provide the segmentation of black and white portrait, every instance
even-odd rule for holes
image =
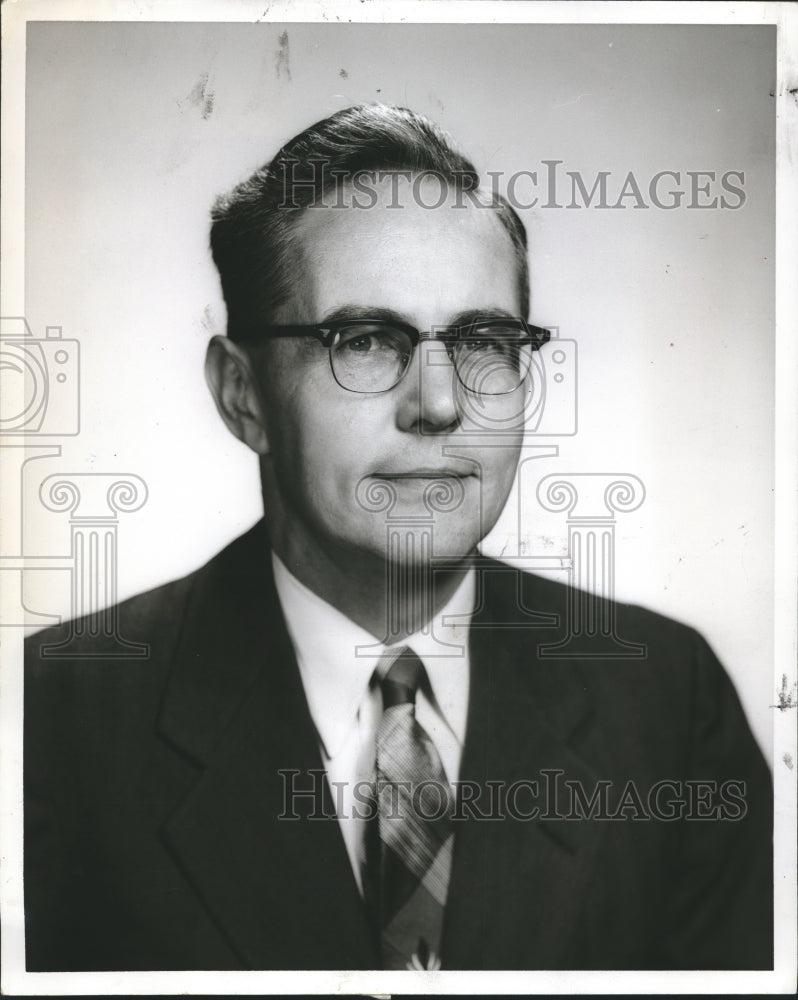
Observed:
[[[23,122],[6,231],[24,238],[24,263],[6,270],[2,313],[3,635],[15,656],[7,714],[17,749],[8,800],[16,893],[5,905],[16,992],[31,991],[38,973],[56,973],[65,993],[113,974],[173,973],[161,991],[237,991],[252,973],[266,993],[302,974],[358,974],[366,992],[413,992],[449,983],[449,972],[496,973],[491,990],[536,990],[540,973],[629,974],[687,971],[698,993],[719,973],[774,990],[783,980],[785,887],[774,889],[774,783],[777,872],[794,770],[795,665],[789,661],[794,524],[786,507],[793,426],[778,415],[796,352],[777,341],[777,241],[777,106],[782,107],[784,22],[687,24],[542,22],[543,5],[418,5],[413,14],[364,5],[215,12],[216,20],[34,18],[11,25],[22,34]]]

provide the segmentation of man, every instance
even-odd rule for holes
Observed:
[[[366,105],[341,112],[298,135],[265,167],[215,206],[211,242],[228,310],[228,335],[209,344],[206,374],[222,419],[259,457],[266,519],[197,572],[119,607],[124,635],[151,647],[145,663],[105,662],[87,626],[82,652],[71,661],[47,658],[58,636],[43,632],[30,642],[26,695],[26,939],[29,970],[422,968],[426,969],[767,968],[772,964],[769,774],[728,679],[703,640],[691,630],[638,608],[598,604],[645,657],[543,657],[540,648],[562,638],[572,591],[476,555],[510,494],[520,450],[534,358],[548,336],[528,322],[526,239],[522,223],[502,197],[481,189],[473,168],[429,121],[403,109]]]

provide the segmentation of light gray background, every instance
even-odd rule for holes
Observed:
[[[564,517],[542,514],[533,494],[536,477],[553,472],[629,472],[643,479],[648,495],[641,509],[618,519],[617,594],[699,627],[729,668],[763,748],[771,745],[773,583],[774,141],[775,28],[770,27],[40,23],[28,25],[26,136],[26,316],[36,336],[55,323],[81,342],[82,433],[63,442],[63,457],[32,462],[26,484],[26,555],[67,553],[69,538],[66,516],[43,512],[36,497],[40,478],[52,472],[133,472],[145,478],[151,495],[141,512],[121,517],[119,596],[126,596],[196,568],[261,514],[256,459],[224,430],[205,386],[201,367],[208,337],[224,330],[224,308],[207,247],[208,211],[214,197],[266,161],[287,138],[319,118],[363,99],[402,104],[436,118],[483,170],[541,170],[542,159],[559,159],[590,182],[598,170],[610,170],[612,191],[632,169],[644,187],[658,170],[745,170],[746,204],[739,210],[533,209],[522,213],[531,240],[532,321],[554,325],[579,344],[579,435],[560,439],[560,457],[532,462],[486,548],[492,553],[565,553]],[[31,573],[26,603],[38,611],[70,613],[67,574]]]

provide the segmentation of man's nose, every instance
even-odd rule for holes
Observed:
[[[400,428],[404,430],[425,430],[429,433],[437,433],[451,429],[460,422],[460,411],[458,403],[459,384],[452,360],[443,342],[438,339],[423,339],[418,343],[409,369],[400,385],[402,392],[397,418]]]

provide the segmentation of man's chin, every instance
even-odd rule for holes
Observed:
[[[478,531],[465,531],[463,524],[447,524],[448,518],[442,518],[436,521],[420,523],[398,522],[383,525],[380,538],[372,537],[370,546],[362,539],[358,540],[361,551],[365,548],[389,567],[424,569],[434,564],[462,561],[475,552],[480,538]]]

